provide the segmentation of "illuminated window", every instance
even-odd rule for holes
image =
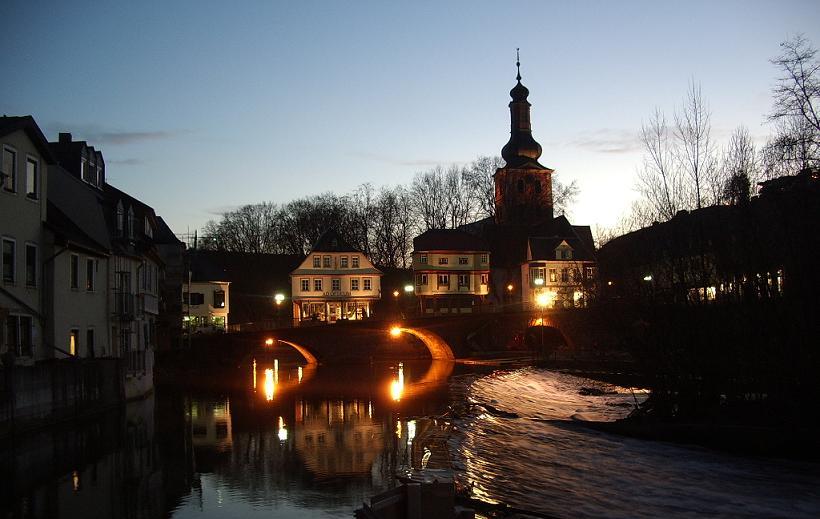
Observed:
[[[75,254],[70,254],[70,289],[78,289],[79,285],[79,256]]]
[[[39,198],[38,188],[39,188],[38,176],[39,170],[39,166],[37,161],[27,157],[26,166],[26,196],[31,199],[35,200]]]
[[[445,287],[449,287],[449,275],[447,274],[439,274],[437,277],[437,286],[440,287],[444,286]]]
[[[470,286],[469,279],[469,275],[465,274],[459,274],[458,277],[458,286],[461,287],[468,287]]]
[[[16,161],[16,153],[13,149],[6,147],[3,148],[2,169],[3,178],[2,176],[3,189],[10,192],[16,192],[16,170],[17,166]]]
[[[341,280],[337,278],[335,278],[331,280],[331,286],[333,291],[340,291],[341,289]]]
[[[481,254],[480,259],[481,263],[483,264],[487,264],[488,262],[488,254]]]
[[[488,283],[488,274],[481,274],[481,285],[487,285]]]
[[[226,301],[225,294],[224,290],[213,290],[213,308],[225,308]]]
[[[428,258],[426,254],[421,254],[423,255],[420,255],[419,263],[422,264],[427,264],[428,260]]]
[[[310,291],[310,286],[309,279],[305,278],[301,278],[303,279],[300,279],[300,285],[301,291],[305,292]]]
[[[593,279],[595,275],[595,271],[594,267],[586,267],[585,270],[585,274],[587,279]]]
[[[331,268],[331,256],[324,256],[323,259],[323,268]]]
[[[363,290],[368,291],[372,290],[372,282],[371,278],[364,278],[363,281]]]
[[[71,329],[69,339],[69,352],[71,356],[76,356],[78,352],[79,342],[79,329]]]
[[[321,266],[321,257],[318,255],[314,255],[313,258],[313,267],[316,268],[320,268]]]
[[[351,264],[352,268],[359,268],[360,263],[359,261],[359,257],[357,256],[352,256],[351,259]]]
[[[322,279],[314,279],[314,291],[322,291]]]
[[[340,268],[348,268],[348,257],[346,256],[341,256],[340,259]]]
[[[449,261],[450,260],[446,257],[439,257],[438,262],[439,265],[448,265]]]
[[[358,278],[354,278],[350,280],[351,290],[354,291],[358,291],[359,289],[359,280]]]
[[[549,281],[553,283],[557,282],[557,274],[556,269],[552,268],[550,269],[549,270]]]

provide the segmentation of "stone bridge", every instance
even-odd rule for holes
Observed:
[[[400,321],[383,321],[341,322],[331,325],[321,325],[200,337],[195,342],[194,349],[228,362],[240,362],[250,357],[274,351],[280,356],[287,356],[289,349],[296,358],[302,357],[308,363],[345,363],[381,360],[410,360],[417,359],[454,360],[498,351],[561,348],[572,350],[596,348],[602,344],[611,345],[615,339],[597,324],[597,314],[589,309],[561,310],[474,314],[417,318]]]

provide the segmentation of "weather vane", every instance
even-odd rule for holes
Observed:
[[[516,48],[516,58],[517,74],[516,78],[519,82],[521,80],[520,69],[520,59],[519,52],[520,48]]]

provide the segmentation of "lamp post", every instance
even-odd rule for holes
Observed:
[[[275,326],[278,327],[279,314],[280,310],[279,310],[281,305],[285,298],[284,294],[280,293],[276,293],[274,297],[274,299],[276,306],[276,311]]]
[[[541,311],[540,323],[541,329],[541,353],[544,349],[544,313],[547,306],[549,305],[550,299],[549,295],[545,292],[540,292],[536,297],[536,302]],[[542,285],[544,280],[539,278]]]

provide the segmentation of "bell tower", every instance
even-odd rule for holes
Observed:
[[[538,224],[553,218],[552,177],[553,170],[542,165],[538,161],[543,149],[532,137],[530,110],[531,105],[528,101],[529,90],[521,83],[520,62],[517,48],[517,83],[510,92],[512,100],[509,104],[511,121],[510,139],[501,152],[505,165],[494,173],[495,191],[495,219],[498,224],[529,225]]]

